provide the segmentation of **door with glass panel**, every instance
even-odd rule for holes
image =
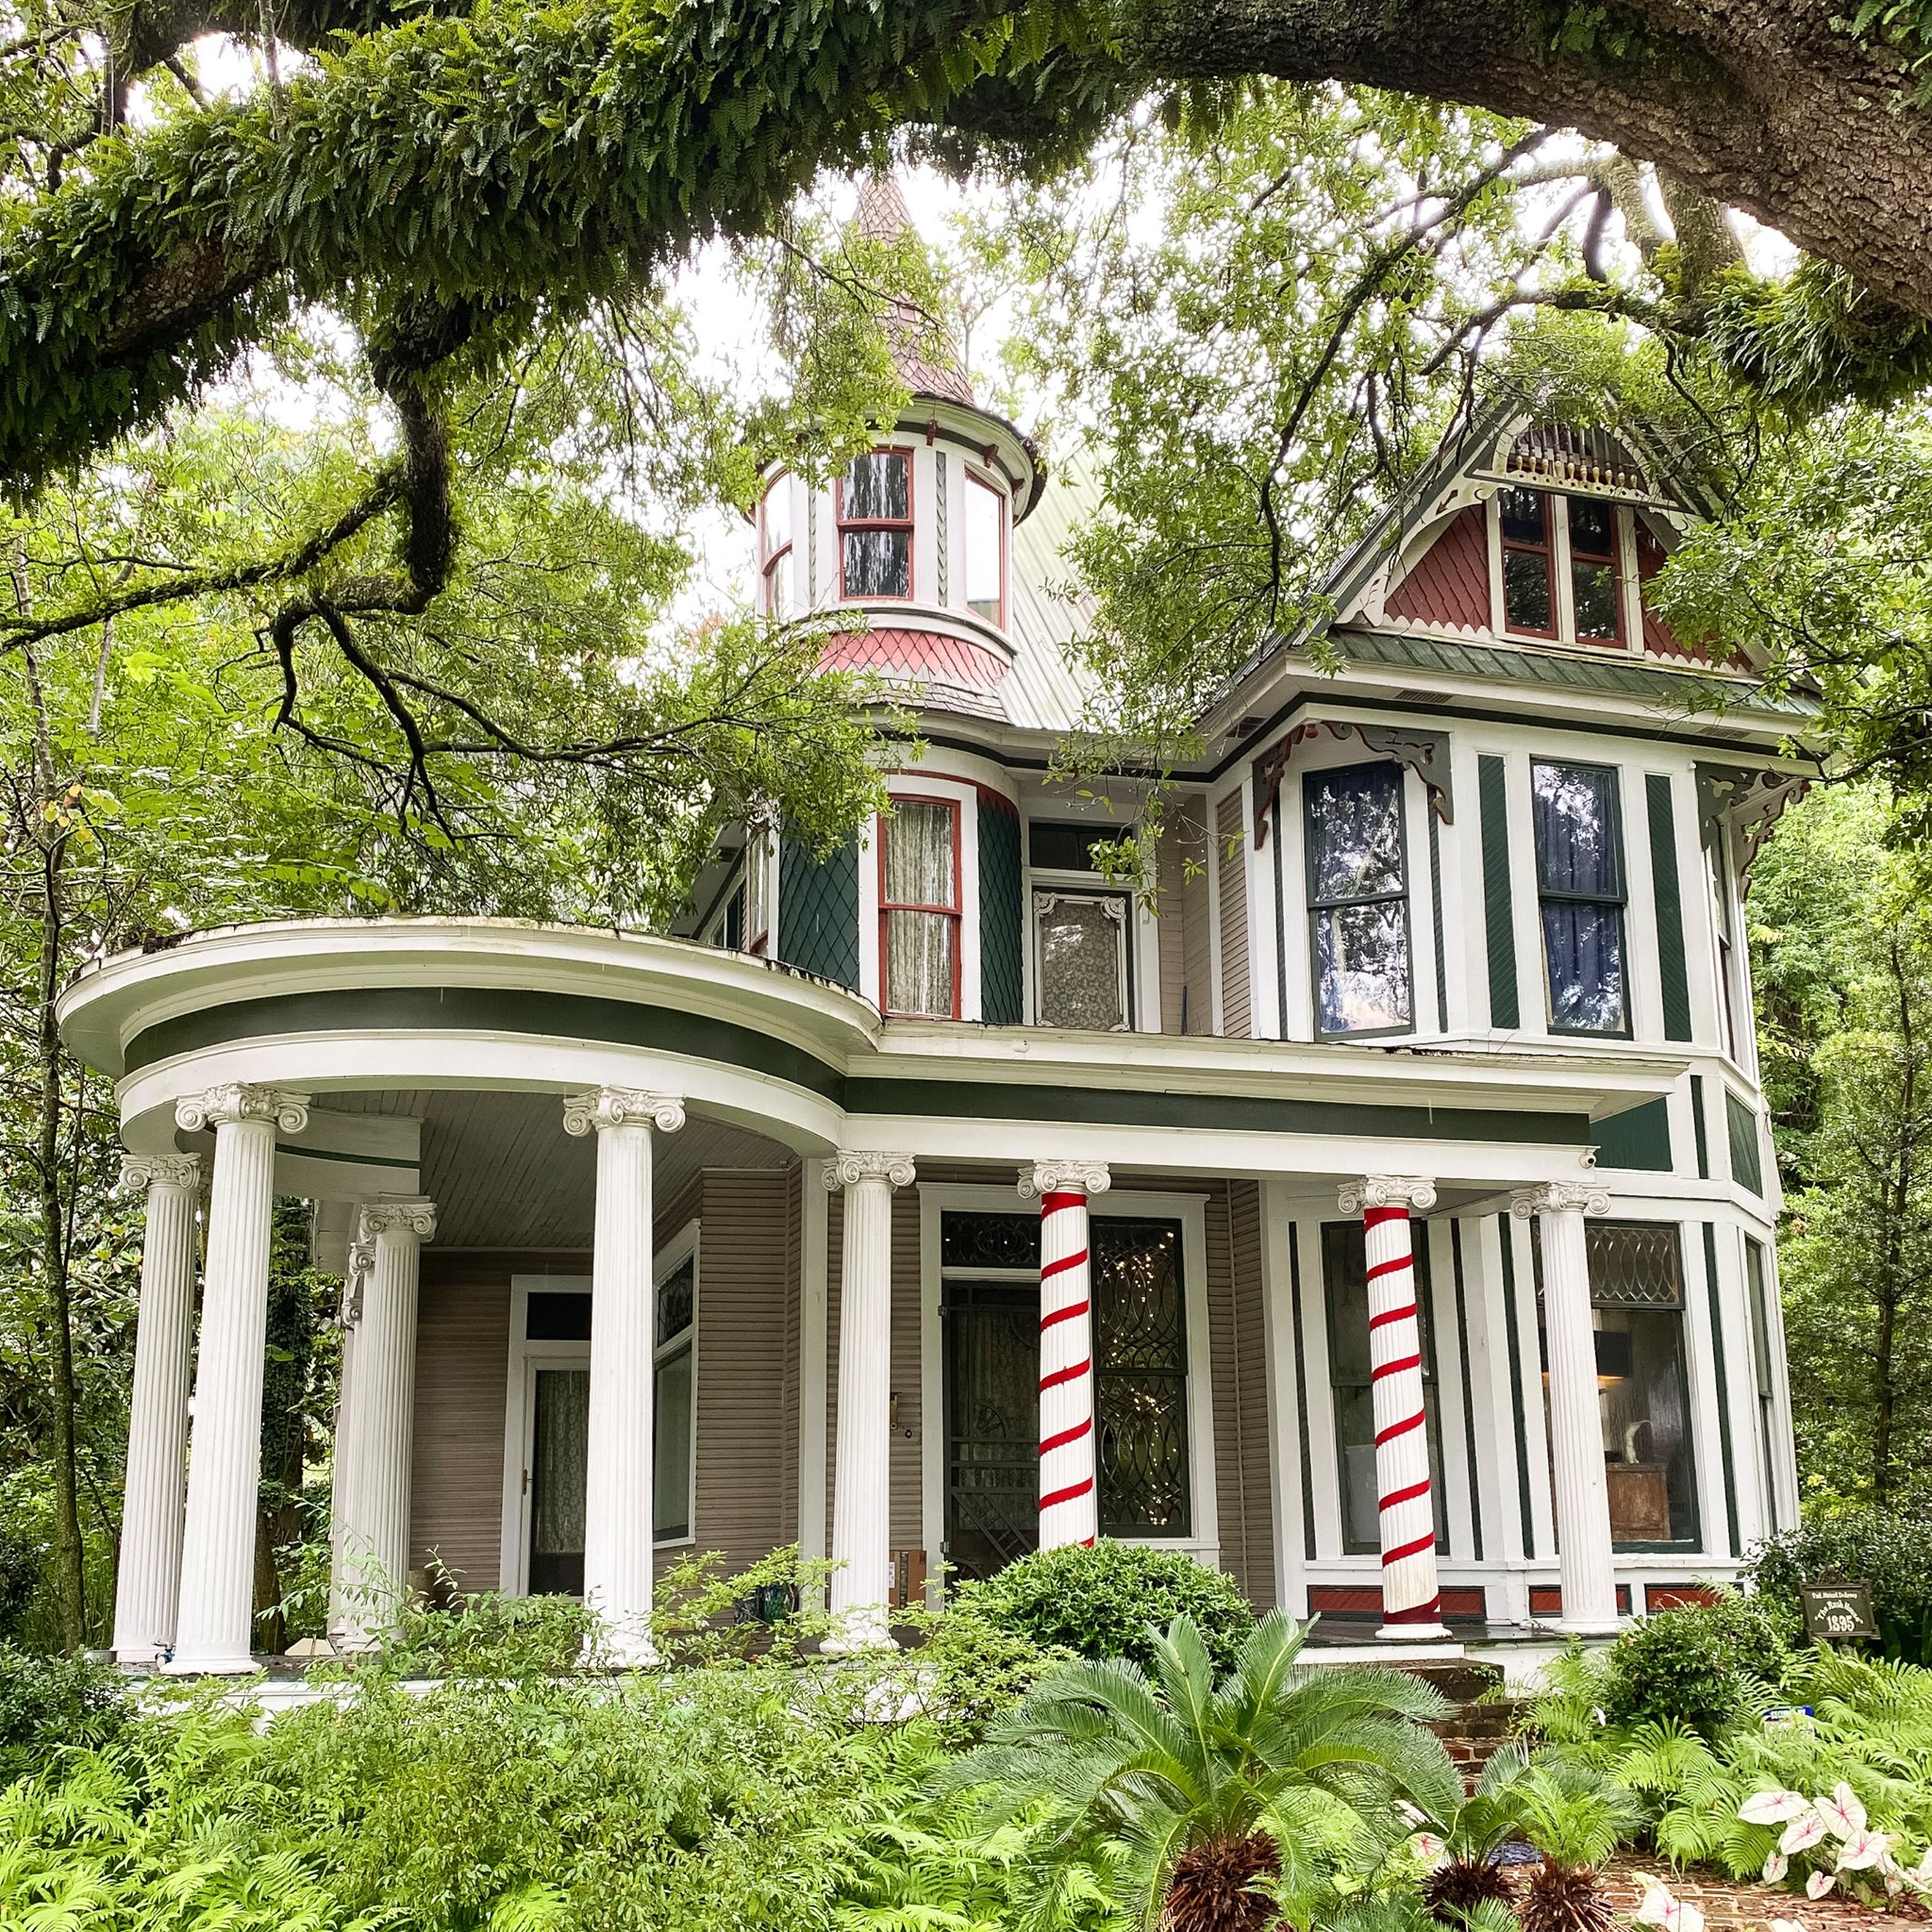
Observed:
[[[1034,1214],[947,1212],[941,1222],[941,1294],[945,1406],[945,1558],[958,1576],[986,1576],[1037,1546],[1039,1483],[1039,1220]],[[1187,1538],[1191,1532],[1185,1294],[1180,1224],[1170,1219],[1093,1216],[1091,1232],[1099,1519],[1102,1534],[1137,1539]]]

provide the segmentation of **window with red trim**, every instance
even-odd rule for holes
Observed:
[[[769,485],[760,507],[760,566],[762,575],[764,608],[768,614],[781,618],[790,617],[795,607],[791,584],[793,537],[791,475],[781,472]]]
[[[1005,493],[969,470],[966,476],[965,582],[967,607],[985,621],[1004,628],[1007,621],[1008,568],[1007,499]]]
[[[1504,617],[1507,630],[1550,636],[1557,634],[1554,589],[1551,499],[1546,491],[1513,486],[1500,492],[1498,503],[1501,530]]]
[[[879,820],[880,983],[882,1010],[889,1015],[957,1018],[959,1012],[960,923],[958,808],[953,802],[932,799],[894,798],[892,810]]]
[[[1621,574],[1618,567],[1618,517],[1616,505],[1603,500],[1573,497],[1567,501],[1572,604],[1575,638],[1581,642],[1617,642],[1624,636]]]
[[[853,458],[839,484],[837,515],[840,550],[841,597],[848,599],[909,599],[912,594],[912,459],[910,451],[876,450]]]

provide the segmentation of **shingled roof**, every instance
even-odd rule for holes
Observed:
[[[893,294],[881,319],[896,371],[913,395],[975,407],[974,393],[943,322],[934,318],[907,295]],[[874,171],[861,180],[856,220],[858,234],[867,242],[892,245],[913,230],[910,213],[895,175]]]

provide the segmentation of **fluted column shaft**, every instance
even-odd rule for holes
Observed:
[[[177,1124],[190,1131],[212,1124],[215,1137],[204,1298],[192,1438],[175,1646],[168,1670],[175,1674],[245,1674],[255,1669],[250,1648],[260,1466],[260,1438],[276,1127],[294,1134],[308,1123],[302,1100],[266,1089],[231,1085],[177,1104]]]
[[[824,1184],[843,1191],[839,1363],[830,1602],[840,1627],[825,1647],[838,1651],[891,1646],[889,1607],[891,1584],[890,1502],[892,1193],[895,1188],[911,1184],[916,1171],[908,1156],[842,1152],[824,1166]]]
[[[1426,1410],[1410,1211],[1431,1208],[1438,1195],[1431,1180],[1409,1176],[1368,1176],[1341,1190],[1341,1209],[1363,1217],[1383,1607],[1379,1636],[1396,1641],[1447,1637],[1441,1619]]]
[[[358,1492],[359,1480],[367,1459],[356,1374],[366,1276],[374,1256],[354,1240],[350,1241],[341,1308],[341,1344],[332,1451],[330,1499],[331,1574],[327,1626],[330,1637],[341,1644],[351,1641],[363,1540],[359,1527],[364,1516]]]
[[[424,1198],[370,1203],[359,1217],[358,1248],[366,1256],[367,1272],[355,1335],[355,1369],[349,1387],[350,1456],[347,1514],[336,1548],[343,1609],[340,1635],[349,1646],[368,1644],[391,1626],[407,1577],[409,1541],[416,1339],[421,1242],[435,1231],[435,1206]]]
[[[196,1203],[199,1161],[192,1156],[125,1157],[121,1184],[145,1191],[144,1237],[113,1637],[117,1663],[158,1666],[174,1645],[180,1582],[193,1317]]]
[[[1039,1407],[1040,1464],[1038,1538],[1041,1549],[1093,1544],[1098,1535],[1094,1374],[1092,1340],[1090,1196],[1110,1186],[1109,1171],[1098,1162],[1040,1162],[1021,1174],[1021,1193],[1040,1197],[1041,1217]]]
[[[598,1619],[600,1657],[623,1667],[655,1663],[651,1631],[654,1570],[654,1373],[656,1299],[654,1272],[653,1125],[671,1132],[683,1123],[682,1103],[672,1096],[605,1088],[566,1101],[565,1130],[578,1135],[595,1131],[597,1143],[585,1532],[585,1599]]]
[[[1555,1183],[1512,1196],[1512,1214],[1525,1219],[1534,1212],[1540,1221],[1556,1521],[1564,1629],[1585,1634],[1610,1632],[1619,1627],[1584,1214],[1608,1212],[1608,1194],[1573,1183]]]

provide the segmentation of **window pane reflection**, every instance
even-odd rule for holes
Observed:
[[[1409,982],[1406,909],[1399,901],[1331,908],[1319,916],[1317,926],[1319,994],[1324,1032],[1374,1031],[1405,1027],[1410,1021]]]
[[[909,597],[911,578],[911,539],[909,529],[850,529],[842,532],[844,594],[849,597]]]
[[[847,467],[841,502],[842,516],[849,521],[903,520],[909,516],[909,458],[902,453],[874,452],[855,457]]]
[[[1380,762],[1309,775],[1304,790],[1309,903],[1316,964],[1318,1019],[1324,1034],[1399,1030],[1411,1023],[1410,974],[1405,858],[1402,767]]]
[[[1551,1025],[1559,1029],[1620,1032],[1627,1030],[1622,876],[1616,774],[1603,767],[1532,763],[1533,826]]]

